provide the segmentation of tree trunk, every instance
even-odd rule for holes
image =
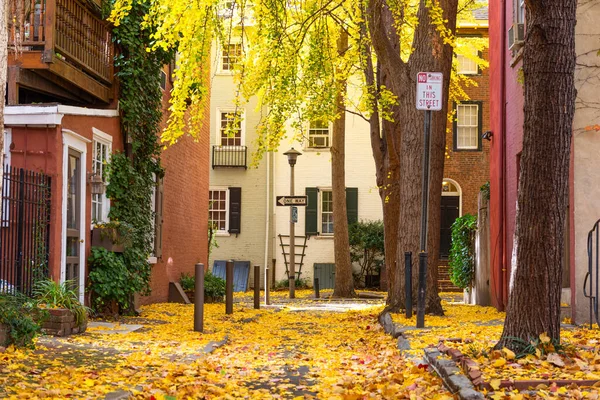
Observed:
[[[345,173],[345,113],[344,100],[346,89],[346,78],[342,77],[338,82],[338,92],[336,98],[336,108],[341,115],[333,122],[333,134],[331,150],[332,164],[332,189],[334,232],[334,242],[335,276],[333,297],[355,297],[352,269],[352,265],[350,257],[346,200]],[[341,33],[337,43],[338,53],[341,57],[348,48],[348,35],[344,29],[340,29]]]
[[[527,3],[527,34],[523,56],[523,66],[525,83],[523,147],[521,159],[517,203],[516,229],[514,238],[515,258],[512,264],[509,300],[504,328],[501,339],[497,346],[520,350],[520,344],[512,338],[520,338],[527,343],[545,333],[556,341],[560,341],[560,309],[561,281],[568,199],[570,155],[574,106],[576,95],[574,87],[576,0],[557,2],[546,0],[533,0]]]
[[[7,1],[0,6],[0,165],[3,165],[4,133],[4,109],[6,90],[8,45],[8,16],[9,2]],[[2,179],[0,179],[0,194],[2,191]]]

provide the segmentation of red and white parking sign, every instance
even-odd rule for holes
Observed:
[[[416,108],[419,110],[438,111],[442,109],[442,92],[443,74],[435,72],[419,72],[417,76]]]

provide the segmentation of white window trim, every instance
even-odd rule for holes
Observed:
[[[4,142],[2,166],[2,172],[6,171],[6,167],[11,165],[11,157],[10,146],[12,143],[12,132],[11,128],[4,128]],[[7,215],[9,211],[9,202],[6,202],[4,210],[2,210],[2,216],[1,227],[8,227],[9,223],[8,219],[4,219]],[[2,185],[2,197],[10,197],[10,185]]]
[[[326,152],[330,151],[332,143],[332,132],[333,126],[331,122],[328,123],[328,135],[329,146],[325,147],[310,147],[310,136],[311,122],[309,121],[304,124],[306,132],[306,137],[304,141],[303,150],[311,152]]]
[[[458,61],[457,69],[457,73],[458,73],[462,75],[478,75],[479,73],[479,68],[476,62],[470,58],[464,55],[458,54],[457,55],[457,63]],[[460,67],[460,59],[461,57],[466,59],[475,63],[475,69],[473,70],[461,70]]]
[[[224,45],[242,45],[242,56],[245,50],[241,38],[232,38],[226,43],[217,43],[217,73],[219,75],[233,75],[235,70],[223,70],[223,55]]]
[[[477,124],[475,125],[476,129],[476,137],[478,135],[479,129],[478,129],[482,121],[479,120],[479,116],[480,110],[481,105],[477,103],[457,103],[456,106],[456,150],[479,150],[479,140],[481,140],[478,136],[477,138],[477,142],[475,146],[459,146],[459,130],[461,126],[459,126],[458,111],[459,107],[466,107],[466,106],[470,107],[474,106],[477,107],[476,115],[477,117]],[[462,127],[474,127],[471,125],[463,125]]]
[[[110,135],[94,127],[92,129],[93,134],[92,149],[92,163],[94,158],[96,148],[95,150],[94,142],[98,142],[102,144],[107,146],[107,162],[109,162],[112,154],[112,149],[113,137]],[[107,196],[105,190],[102,196],[103,200],[102,215],[106,217],[106,221],[102,222],[108,222],[109,220],[108,216],[110,209],[110,200]],[[91,224],[93,226],[93,220]],[[93,165],[92,170],[93,172]]]
[[[225,206],[225,230],[215,230],[214,232],[216,236],[230,236],[229,229],[229,201],[230,195],[229,191],[229,187],[223,186],[210,186],[209,191],[226,191]],[[210,209],[210,203],[209,205],[209,211]],[[208,222],[210,223],[210,219]]]
[[[85,292],[85,272],[86,268],[85,241],[86,236],[84,228],[86,219],[86,200],[87,156],[87,145],[92,141],[68,129],[63,129],[63,154],[62,171],[63,175],[62,180],[62,219],[61,242],[61,260],[60,281],[65,282],[66,250],[67,204],[66,200],[68,187],[67,177],[68,175],[67,170],[68,166],[66,160],[68,160],[69,148],[73,149],[80,153],[81,173],[80,182],[81,186],[80,223],[80,230],[82,237],[79,246],[79,295],[79,299],[83,304]]]
[[[246,114],[244,108],[238,108],[237,110],[234,108],[224,108],[216,107],[216,119],[215,117],[216,125],[216,139],[215,143],[219,146],[221,146],[221,113],[239,113],[241,119],[240,123],[241,135],[240,146],[245,146],[245,136]],[[230,147],[239,147],[237,146],[222,146],[227,148]]]
[[[443,182],[446,181],[454,185],[458,190],[457,192],[443,192],[442,190],[442,196],[458,196],[459,198],[459,217],[462,216],[462,202],[463,198],[462,193],[462,189],[460,185],[454,180],[449,178],[443,178]]]
[[[516,19],[517,23],[525,23],[525,1],[523,0],[515,0],[516,2]]]
[[[326,237],[333,237],[335,232],[335,225],[334,228],[334,232],[332,233],[326,233],[322,232],[322,226],[323,222],[322,215],[323,201],[322,196],[323,192],[332,192],[332,188],[330,187],[319,187],[318,190],[318,211],[317,216],[318,220],[318,228],[319,236]]]

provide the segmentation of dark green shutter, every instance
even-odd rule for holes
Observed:
[[[317,220],[318,212],[318,188],[305,188],[305,192],[307,196],[307,205],[305,209],[306,213],[305,218],[305,235],[318,235],[318,218]]]
[[[241,231],[241,188],[237,187],[230,187],[229,190],[229,228],[228,232],[232,234],[239,234]]]
[[[154,229],[155,227],[154,248],[154,256],[158,258],[162,258],[162,248],[163,226],[163,212],[164,194],[164,190],[163,179],[157,178],[157,182],[155,192],[155,222]]]
[[[348,224],[350,225],[358,222],[358,188],[346,188],[346,200],[347,214]]]

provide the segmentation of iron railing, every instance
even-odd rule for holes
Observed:
[[[243,168],[247,169],[247,146],[228,146],[214,145],[212,149],[212,168],[222,167],[231,168]]]
[[[590,306],[590,329],[592,328],[594,317],[597,324],[600,326],[599,312],[600,272],[600,257],[599,253],[600,245],[600,239],[599,230],[600,220],[598,220],[588,234],[587,253],[588,251],[588,270],[584,282],[584,296],[589,298]]]
[[[5,167],[3,176],[2,197],[0,213],[0,293],[13,293],[18,292],[31,296],[33,287],[35,282],[48,277],[48,268],[50,221],[51,178],[41,173],[9,167]]]

